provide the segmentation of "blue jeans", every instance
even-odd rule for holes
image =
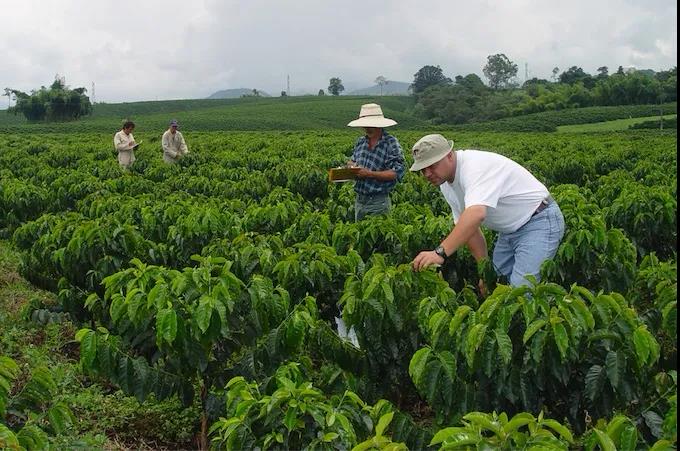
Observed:
[[[391,205],[389,194],[363,195],[357,193],[355,203],[355,223],[361,220],[368,215],[375,215],[386,214],[390,211]]]
[[[554,200],[541,211],[530,218],[530,220],[516,231],[511,233],[503,233],[499,234],[493,253],[493,263],[498,274],[508,276],[511,286],[515,287],[530,284],[524,276],[532,274],[538,281],[540,277],[540,268],[543,262],[554,257],[565,232],[565,224],[563,214]]]

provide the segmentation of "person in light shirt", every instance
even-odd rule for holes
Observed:
[[[550,195],[546,187],[526,169],[511,159],[495,153],[475,150],[453,150],[453,141],[447,141],[440,133],[422,137],[412,148],[414,163],[409,170],[422,173],[432,185],[438,186],[452,210],[455,225],[452,230],[434,250],[420,252],[412,262],[414,270],[419,270],[434,264],[441,264],[460,247],[466,244],[477,261],[487,257],[487,244],[480,228],[483,225],[499,233],[492,259],[497,273],[507,277],[513,287],[530,284],[525,276],[531,275],[539,281],[541,264],[554,256],[565,232],[565,222],[560,208]],[[485,294],[485,288],[480,280],[480,290]]]
[[[135,124],[131,121],[127,121],[123,124],[123,128],[115,134],[113,140],[115,149],[118,153],[117,158],[121,168],[128,169],[136,160],[134,152],[138,145],[135,141],[132,131],[134,130]]]
[[[165,131],[162,137],[163,161],[169,164],[173,164],[177,162],[187,154],[189,153],[188,149],[183,136],[178,130],[178,122],[173,119],[169,125],[169,129]]]

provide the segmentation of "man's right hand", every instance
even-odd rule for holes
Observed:
[[[483,280],[484,279],[479,279],[478,286],[480,293],[483,298],[486,298],[488,293],[487,290],[487,288]]]
[[[441,265],[444,263],[444,259],[435,252],[433,251],[421,251],[414,259],[412,262],[412,266],[415,271],[420,271],[431,265]]]

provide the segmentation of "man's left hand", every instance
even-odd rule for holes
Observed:
[[[440,265],[444,264],[444,259],[433,251],[421,251],[415,258],[412,263],[414,271],[420,271],[433,264]]]

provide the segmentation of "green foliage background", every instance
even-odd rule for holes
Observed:
[[[675,130],[641,130],[613,133],[567,134],[431,128],[409,114],[409,98],[380,98],[385,114],[401,123],[393,129],[411,163],[408,149],[424,134],[435,130],[454,140],[457,148],[492,150],[519,161],[549,187],[565,214],[568,230],[555,258],[544,266],[544,282],[530,292],[511,290],[478,267],[464,249],[440,272],[412,273],[408,264],[419,251],[433,248],[451,228],[450,210],[437,190],[416,174],[408,173],[392,195],[393,213],[354,224],[352,185],[327,183],[327,169],[345,163],[359,132],[345,127],[369,98],[251,99],[192,105],[143,103],[101,111],[81,122],[58,125],[5,123],[0,140],[0,231],[21,253],[18,271],[32,283],[53,293],[50,303],[41,298],[24,305],[23,319],[32,327],[63,322],[83,371],[76,377],[122,389],[152,410],[157,401],[187,417],[159,415],[177,434],[158,434],[158,425],[139,426],[166,443],[199,445],[187,436],[209,431],[215,447],[331,448],[407,446],[412,449],[442,446],[535,446],[633,449],[674,443],[677,274],[677,163]],[[111,141],[123,115],[137,121],[136,138],[145,141],[130,172],[123,172],[117,165]],[[170,117],[179,120],[192,153],[176,166],[163,164],[159,139]],[[527,124],[582,122],[631,113],[613,109],[600,109],[524,118]],[[333,318],[339,314],[356,329],[360,350],[335,335]],[[3,339],[3,353],[32,367],[13,336]],[[3,419],[5,441],[29,422],[14,414]],[[480,275],[487,278],[491,293],[484,299],[474,288]],[[43,422],[54,444],[69,442]],[[13,315],[4,314],[2,323],[16,327]],[[12,368],[4,372],[9,385],[16,379]],[[494,233],[485,230],[492,251]]]

